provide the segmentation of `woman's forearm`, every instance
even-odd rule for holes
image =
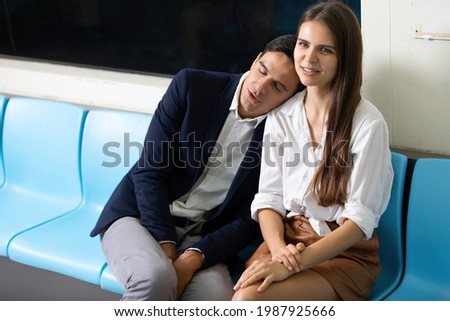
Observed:
[[[301,254],[301,264],[304,269],[308,268],[323,262],[336,256],[363,239],[364,234],[357,224],[350,220],[346,220],[341,226],[328,235],[304,249]],[[267,244],[273,256],[283,247],[287,247],[284,238],[284,225],[280,214],[272,209],[261,209],[259,212],[259,218],[260,226],[263,237]]]
[[[334,257],[340,254],[350,247],[362,240],[363,240],[363,232],[356,223],[350,220],[346,220],[341,226],[325,237],[305,248],[305,249],[301,254],[301,259],[304,270],[305,269],[316,265]]]
[[[284,227],[282,219],[279,213],[271,209],[259,209],[258,216],[262,235],[270,250],[272,255],[273,255],[282,247],[286,246],[284,239]]]

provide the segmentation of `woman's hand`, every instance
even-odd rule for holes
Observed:
[[[292,244],[289,244],[281,248],[272,256],[272,260],[276,261],[283,264],[289,271],[293,271],[298,272],[302,270],[303,268],[301,260],[301,256],[300,254],[305,248],[304,243],[297,243],[296,245]]]
[[[304,249],[304,245],[301,243],[294,245],[290,244],[286,245],[284,238],[285,232],[285,227],[282,219],[279,213],[271,209],[260,209],[258,212],[258,216],[263,237],[269,248],[273,260],[284,264],[285,267],[290,271],[300,271],[302,268],[300,254]]]
[[[268,257],[261,257],[252,263],[243,273],[234,287],[235,291],[246,287],[259,281],[263,280],[262,284],[258,287],[257,291],[262,292],[267,289],[269,285],[273,282],[280,281],[284,280],[291,276],[294,272],[287,269],[281,262],[275,261]]]

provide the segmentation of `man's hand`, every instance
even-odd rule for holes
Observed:
[[[179,299],[187,286],[192,279],[196,271],[200,269],[202,265],[204,260],[203,255],[199,252],[195,250],[188,250],[182,254],[174,261],[173,265],[175,269],[177,276],[177,300]]]

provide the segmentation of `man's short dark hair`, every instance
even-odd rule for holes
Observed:
[[[261,53],[260,57],[264,55],[265,53],[270,52],[282,52],[290,59],[291,63],[295,66],[294,57],[294,51],[297,41],[297,34],[290,34],[286,35],[282,35],[274,39],[269,42]],[[297,87],[297,92],[299,92],[306,88],[301,82]]]
[[[276,38],[272,40],[266,45],[264,49],[261,53],[261,55],[263,55],[267,52],[275,51],[284,53],[291,61],[294,64],[294,60],[293,55],[297,39],[297,35],[295,34],[289,34],[287,35],[283,35]]]

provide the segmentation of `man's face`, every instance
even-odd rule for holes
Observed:
[[[300,81],[293,64],[287,56],[282,52],[266,52],[263,56],[258,56],[252,65],[249,73],[242,86],[239,101],[239,113],[242,118],[253,118],[264,114],[279,106],[293,95],[296,91]]]

